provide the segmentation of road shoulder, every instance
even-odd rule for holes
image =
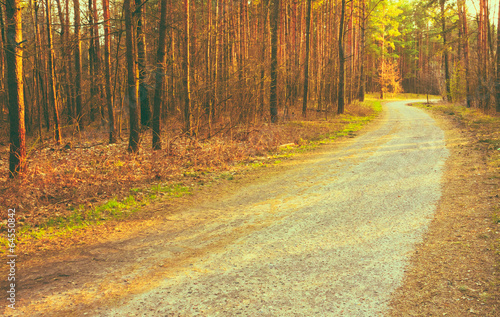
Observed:
[[[497,316],[500,312],[500,297],[498,271],[499,257],[497,253],[500,225],[493,220],[493,216],[500,203],[499,194],[500,180],[494,168],[489,165],[484,153],[478,148],[477,144],[466,132],[462,132],[449,115],[430,113],[445,133],[450,156],[446,162],[443,183],[442,195],[437,208],[435,216],[423,241],[416,247],[406,271],[403,283],[393,295],[389,316],[466,316],[470,315]]]

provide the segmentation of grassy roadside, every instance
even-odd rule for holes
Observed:
[[[290,121],[274,125],[263,125],[243,128],[210,140],[200,141],[171,135],[167,137],[165,150],[155,152],[144,149],[138,156],[126,153],[126,141],[116,145],[108,145],[103,142],[90,143],[85,141],[67,146],[50,145],[33,149],[29,158],[29,174],[23,179],[13,181],[0,178],[0,203],[3,222],[0,223],[0,252],[5,253],[8,245],[7,234],[7,209],[16,206],[17,253],[24,254],[45,249],[47,243],[54,239],[71,238],[79,233],[93,227],[115,223],[141,212],[144,206],[188,195],[204,186],[223,180],[232,180],[234,174],[245,170],[278,164],[295,154],[304,152],[342,137],[352,137],[382,111],[380,100],[369,99],[364,103],[350,106],[344,115],[332,116],[327,120],[323,118],[305,121]],[[0,175],[6,175],[2,169]],[[64,242],[61,246],[72,242]],[[150,142],[147,136],[145,142]]]
[[[451,104],[438,103],[429,105],[413,105],[427,110],[436,120],[446,133],[447,144],[450,154],[445,166],[442,195],[433,220],[421,244],[417,245],[416,250],[406,271],[403,284],[395,291],[388,316],[498,316],[500,312],[500,216],[500,117],[493,114],[489,115],[477,110]]]

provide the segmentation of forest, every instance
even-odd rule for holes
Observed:
[[[383,100],[385,93],[401,92],[440,95],[448,101],[465,102],[468,107],[500,111],[500,56],[497,52],[500,42],[493,11],[496,5],[484,0],[477,2],[437,0],[424,1],[344,0],[300,1],[286,0],[234,1],[225,0],[185,1],[161,0],[90,1],[8,0],[1,5],[1,42],[0,123],[5,131],[10,130],[9,177],[21,176],[26,168],[26,143],[42,142],[46,139],[63,145],[65,139],[83,131],[106,131],[109,144],[128,135],[128,150],[135,153],[139,150],[143,133],[151,133],[151,147],[156,150],[162,149],[162,137],[168,129],[193,138],[207,139],[232,127],[265,122],[274,123],[307,116],[311,111],[342,114],[351,103],[364,100],[366,92],[378,93]]]
[[[123,303],[117,298],[140,294],[137,314],[166,315],[170,305],[165,290],[178,298],[182,309],[188,306],[184,300],[194,295],[193,310],[198,309],[197,287],[162,288],[160,301],[144,306],[142,293],[177,278],[214,274],[225,279],[208,279],[207,285],[216,287],[203,300],[222,296],[211,309],[227,309],[229,297],[235,305],[264,305],[263,299],[283,296],[292,309],[312,306],[305,315],[321,314],[318,300],[363,309],[386,305],[388,298],[377,297],[396,284],[396,276],[406,276],[392,315],[496,315],[500,301],[498,285],[500,200],[500,0],[141,0],[0,0],[0,253],[13,262],[18,255],[18,303],[27,314],[61,311],[60,315],[85,315]],[[411,253],[413,266],[399,265],[399,261]],[[247,285],[249,294],[267,295],[245,303]],[[345,301],[339,295],[353,291],[355,302]],[[11,279],[3,278],[0,288],[12,289]],[[12,265],[3,265],[3,275],[12,274]],[[304,283],[299,272],[314,278]],[[386,269],[393,261],[399,273]],[[322,282],[326,291],[312,292]],[[371,277],[389,278],[383,284]],[[279,300],[268,305],[281,309]],[[415,244],[415,253],[405,248]],[[350,273],[353,283],[344,282]]]

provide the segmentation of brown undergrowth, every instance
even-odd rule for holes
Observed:
[[[434,218],[422,243],[418,245],[407,270],[404,282],[394,295],[389,316],[500,316],[499,260],[500,239],[500,117],[464,107],[442,103],[423,107],[428,108],[446,133],[447,145],[450,152],[444,175],[442,196]]]
[[[65,140],[61,146],[47,141],[42,145],[32,139],[27,160],[27,173],[20,179],[8,179],[8,166],[6,159],[8,153],[7,140],[2,140],[0,168],[0,213],[1,217],[0,232],[4,237],[7,230],[7,213],[9,208],[16,208],[17,252],[23,254],[54,248],[64,247],[79,242],[79,229],[124,218],[141,209],[143,205],[188,194],[196,187],[222,179],[229,179],[239,170],[260,166],[281,160],[322,140],[351,134],[376,115],[380,108],[380,102],[370,101],[365,104],[350,106],[345,115],[331,116],[326,121],[319,112],[316,118],[305,121],[290,121],[274,124],[247,125],[225,130],[210,138],[190,138],[171,130],[164,135],[163,150],[151,151],[151,131],[143,133],[142,148],[138,154],[127,153],[127,140],[122,140],[116,144],[106,144],[106,133],[84,132]],[[50,241],[54,237],[65,235],[64,243]],[[7,240],[2,237],[1,251],[6,252]]]

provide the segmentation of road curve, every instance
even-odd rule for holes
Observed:
[[[133,297],[127,304],[101,312],[111,316],[131,315],[214,316],[370,316],[383,315],[393,290],[401,283],[409,253],[420,239],[432,217],[440,194],[440,180],[445,159],[448,155],[443,132],[428,115],[421,110],[404,105],[408,102],[399,101],[387,104],[387,115],[382,125],[376,130],[363,135],[349,145],[266,183],[249,187],[226,200],[199,207],[204,214],[227,212],[227,223],[213,223],[199,232],[187,232],[168,244],[177,251],[202,247],[221,237],[236,236],[227,245],[213,253],[206,253],[176,275],[165,278],[157,288]],[[239,230],[249,234],[238,234]]]
[[[445,146],[444,133],[423,110],[404,105],[408,102],[398,101],[386,104],[386,113],[378,128],[348,142],[345,146],[329,151],[315,159],[265,181],[251,184],[223,199],[202,204],[194,209],[172,215],[169,221],[187,224],[181,230],[146,238],[141,245],[141,256],[136,258],[135,268],[128,268],[128,275],[112,280],[125,296],[108,301],[106,306],[87,305],[87,315],[115,316],[382,316],[387,309],[391,294],[401,283],[410,253],[421,238],[433,216],[440,194],[440,181],[448,151]],[[111,281],[103,278],[93,294],[112,292],[111,287],[101,286]],[[137,288],[134,283],[152,283],[155,287]]]

